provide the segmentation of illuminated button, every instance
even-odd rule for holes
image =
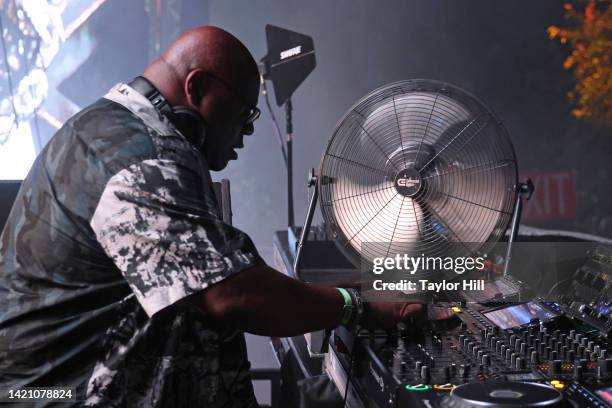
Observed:
[[[461,308],[456,306],[454,306],[450,309],[455,313],[459,313],[461,312]]]
[[[449,383],[445,384],[443,384],[441,385],[437,384],[433,385],[433,388],[437,390],[448,391],[450,391],[456,387],[456,385]]]
[[[550,383],[555,389],[559,389],[560,390],[564,389],[565,385],[564,383],[558,380],[554,380],[550,381]]]
[[[415,385],[407,385],[404,387],[408,390],[413,391],[425,391],[430,389],[431,388],[429,385],[423,384],[419,384]]]

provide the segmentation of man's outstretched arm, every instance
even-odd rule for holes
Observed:
[[[228,323],[240,330],[259,335],[285,337],[338,326],[342,318],[344,299],[340,292],[332,286],[309,284],[288,277],[264,264],[260,264],[229,277],[220,282],[209,287],[200,294],[200,299],[203,310],[212,317]],[[423,305],[393,302],[371,302],[366,305],[362,322],[365,327],[376,327],[392,329],[396,323],[421,312]]]
[[[236,328],[253,334],[283,337],[296,335],[321,329],[335,327],[340,324],[344,300],[340,292],[335,288],[307,284],[289,277],[263,264],[261,264],[231,276],[201,292],[201,301],[204,312],[214,318],[223,320]]]

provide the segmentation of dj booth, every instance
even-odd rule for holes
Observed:
[[[289,338],[273,338],[271,343],[281,368],[281,406],[380,407],[448,407],[505,406],[604,407],[612,405],[612,361],[610,357],[612,325],[611,281],[606,277],[604,288],[593,288],[612,271],[612,242],[604,238],[581,234],[524,227],[518,242],[558,242],[560,246],[579,243],[582,248],[592,248],[591,252],[585,254],[579,265],[571,274],[570,285],[577,291],[602,290],[609,301],[597,303],[537,301],[519,302],[517,296],[525,283],[515,279],[507,282],[513,293],[505,292],[503,302],[456,302],[453,307],[459,319],[449,327],[401,327],[394,334],[378,331],[355,334],[341,326],[326,337],[324,333],[315,333]],[[289,232],[281,231],[274,234],[275,268],[294,278],[294,240]],[[318,259],[307,265],[315,277],[321,264],[334,250],[333,243],[313,233],[309,248],[309,258]],[[340,267],[337,278],[345,274]],[[324,338],[327,343],[322,345],[319,340]]]

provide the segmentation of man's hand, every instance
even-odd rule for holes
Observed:
[[[399,302],[389,301],[371,302],[366,301],[361,325],[368,329],[372,329],[381,328],[390,331],[395,330],[397,323],[408,321],[411,318],[424,319],[426,315],[425,313],[426,309],[425,305],[416,303]]]

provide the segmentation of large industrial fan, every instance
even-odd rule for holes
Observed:
[[[401,253],[435,256],[448,255],[450,250],[454,256],[483,254],[503,236],[520,206],[515,153],[505,128],[489,109],[473,96],[455,86],[431,80],[408,80],[387,85],[373,91],[356,103],[340,121],[329,141],[322,160],[318,176],[312,179],[314,190],[296,258],[296,273],[299,265],[300,251],[309,229],[317,198],[325,221],[340,249],[355,266],[378,257],[386,257]]]

